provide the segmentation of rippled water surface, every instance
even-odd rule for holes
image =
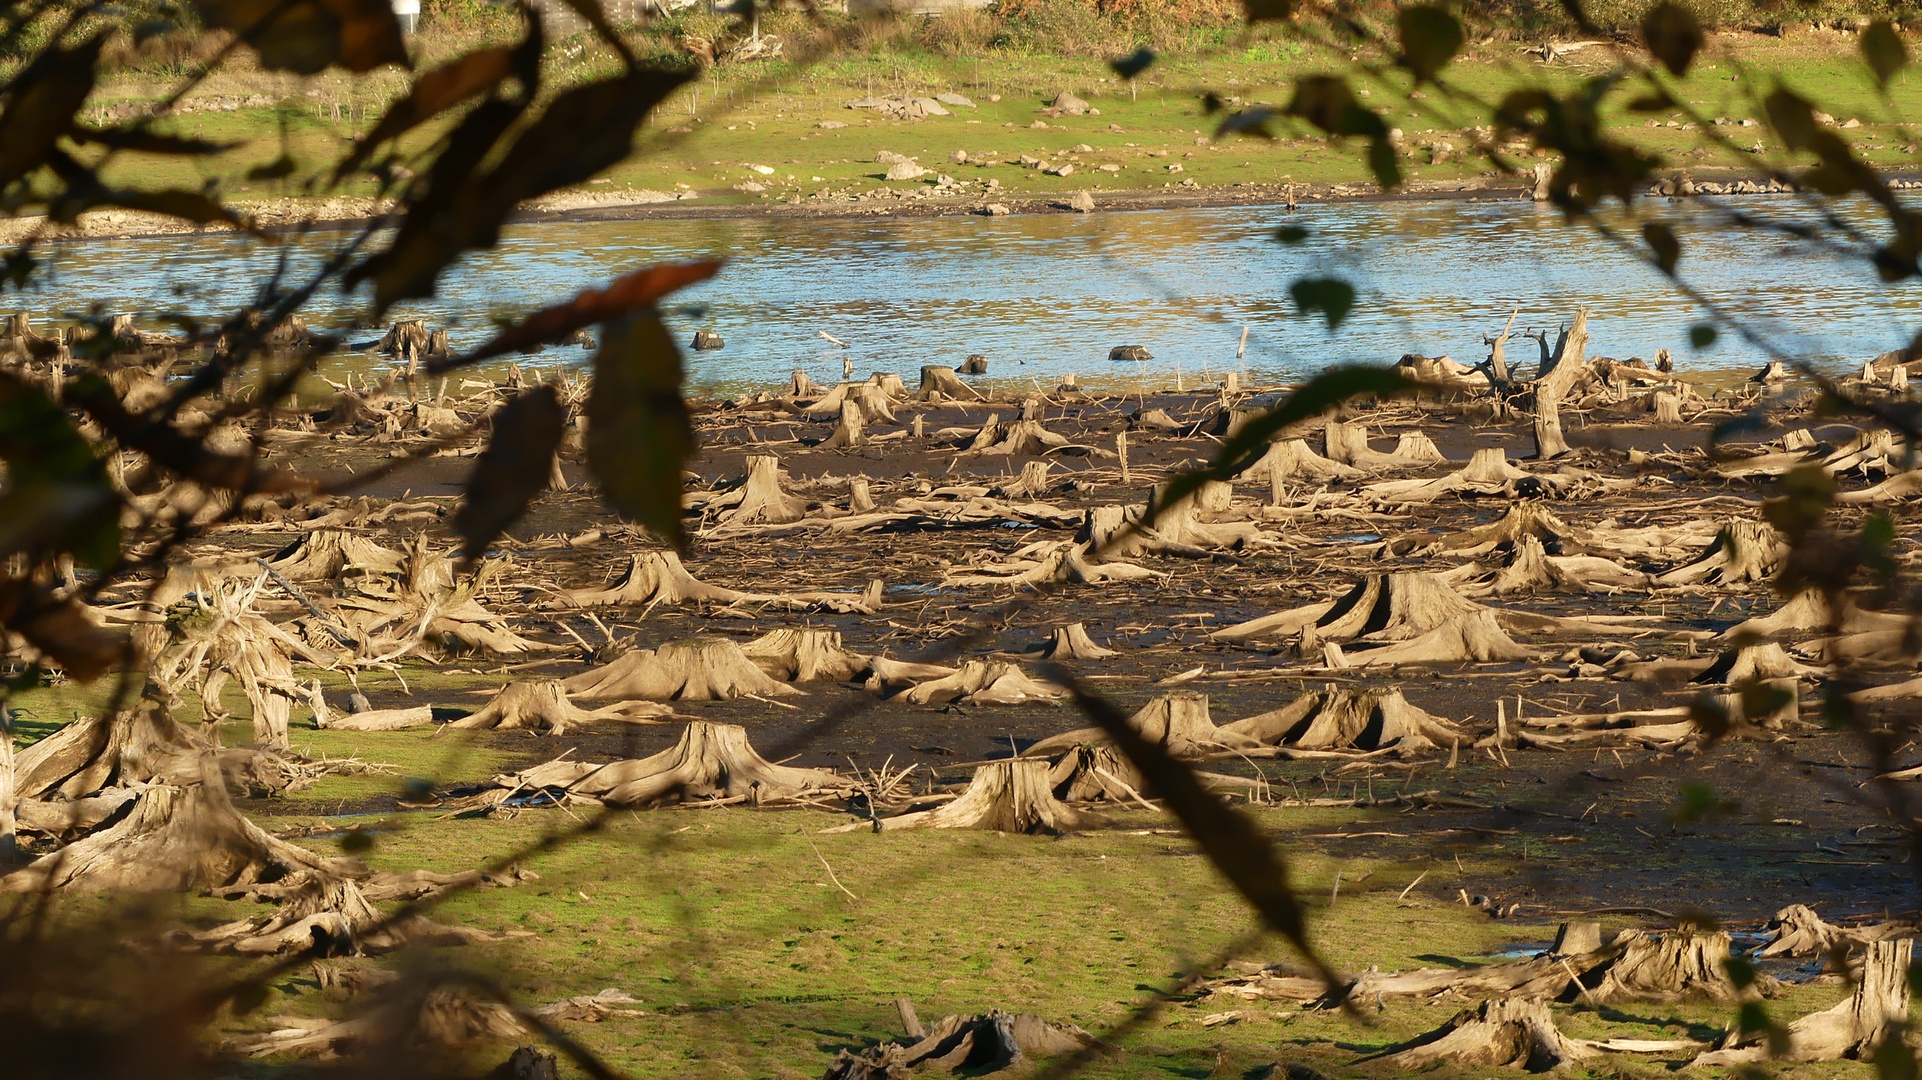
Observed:
[[[624,271],[654,262],[720,256],[729,262],[719,279],[682,295],[705,311],[672,316],[680,331],[709,327],[724,335],[725,350],[689,356],[694,381],[706,386],[766,384],[804,367],[819,380],[838,378],[846,354],[862,374],[987,355],[995,382],[1049,380],[1071,371],[1089,383],[1244,367],[1257,380],[1298,376],[1337,361],[1393,359],[1409,351],[1479,361],[1481,333],[1497,330],[1520,301],[1518,328],[1550,326],[1582,301],[1592,306],[1593,351],[1622,358],[1669,346],[1686,369],[1747,374],[1762,363],[1762,351],[1730,334],[1700,355],[1687,349],[1687,328],[1705,315],[1651,269],[1588,230],[1563,225],[1557,213],[1518,201],[1317,204],[1290,215],[1273,208],[1190,209],[988,218],[547,222],[515,226],[497,249],[473,256],[445,281],[439,297],[400,310],[453,326],[455,343],[479,341],[489,318],[518,315]],[[1686,210],[1684,271],[1693,283],[1794,354],[1845,366],[1907,343],[1917,327],[1918,288],[1881,285],[1866,266],[1786,241],[1723,230]],[[275,247],[235,237],[149,239],[67,244],[50,253],[50,276],[27,304],[42,321],[97,303],[150,320],[169,310],[204,316],[248,301],[284,256],[295,267],[310,266],[343,237],[330,233]],[[1292,311],[1287,284],[1304,273],[1340,273],[1362,291],[1356,312],[1336,334]],[[346,327],[365,312],[364,297],[327,293],[309,311],[315,326]],[[1156,356],[1151,364],[1110,363],[1109,348],[1142,343]],[[1309,241],[1291,248],[1271,238],[1283,220],[1311,229]],[[534,363],[582,361],[585,352],[555,348]],[[1516,341],[1510,358],[1532,358],[1534,343]],[[818,336],[822,331],[848,343],[847,353]],[[1235,359],[1244,326],[1248,330],[1246,358]]]

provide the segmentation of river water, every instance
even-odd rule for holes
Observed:
[[[770,385],[798,367],[824,382],[839,379],[844,355],[861,375],[880,369],[913,377],[922,364],[958,364],[972,352],[988,356],[992,383],[1048,385],[1072,371],[1086,384],[1208,378],[1239,366],[1255,384],[1299,377],[1339,361],[1392,361],[1408,351],[1479,361],[1482,333],[1496,331],[1519,302],[1517,329],[1552,327],[1589,303],[1593,354],[1648,357],[1667,346],[1682,369],[1719,385],[1756,370],[1763,350],[1729,333],[1701,353],[1688,348],[1687,330],[1705,314],[1629,253],[1547,208],[1505,200],[1317,204],[1288,213],[1278,208],[1174,209],[988,217],[541,222],[513,226],[496,249],[473,255],[444,280],[440,296],[396,311],[452,327],[455,344],[481,341],[491,319],[514,317],[633,268],[661,261],[722,256],[728,265],[717,279],[676,298],[699,309],[670,315],[679,333],[713,328],[727,340],[725,350],[689,355],[691,381],[707,390]],[[1682,228],[1687,279],[1787,352],[1843,370],[1908,341],[1918,328],[1918,288],[1881,285],[1867,266],[1798,242],[1721,228],[1700,208],[1662,207]],[[54,247],[43,283],[17,302],[44,323],[96,303],[154,326],[167,311],[204,317],[249,301],[284,257],[295,268],[312,266],[341,235],[320,233],[279,247],[233,236],[79,242]],[[1342,275],[1360,290],[1356,310],[1337,332],[1294,312],[1287,285],[1305,273]],[[365,297],[327,292],[308,311],[315,327],[344,329],[365,313]],[[1109,362],[1109,348],[1145,344],[1156,359],[1146,364]],[[1289,247],[1271,236],[1282,222],[1306,227],[1310,239]],[[587,353],[557,347],[528,363],[582,363]],[[1784,199],[1748,200],[1746,209],[1786,211]],[[1510,359],[1533,359],[1535,344],[1517,339]]]

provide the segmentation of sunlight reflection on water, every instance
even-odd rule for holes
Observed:
[[[1551,327],[1579,302],[1591,304],[1592,352],[1621,358],[1670,347],[1680,366],[1720,385],[1760,367],[1762,351],[1730,334],[1703,354],[1687,349],[1687,329],[1704,315],[1651,269],[1588,230],[1564,225],[1556,212],[1520,201],[1315,204],[1288,216],[1278,208],[1190,209],[998,217],[545,222],[513,226],[497,249],[470,256],[444,283],[439,297],[397,310],[452,326],[455,344],[478,342],[491,319],[513,317],[635,267],[661,261],[724,256],[730,262],[718,279],[680,296],[706,313],[670,317],[684,339],[697,327],[720,331],[726,350],[688,356],[693,382],[708,387],[772,384],[800,366],[820,381],[839,379],[843,351],[817,336],[823,330],[850,344],[856,370],[913,373],[923,364],[958,364],[972,352],[990,357],[992,382],[1015,386],[1076,372],[1085,385],[1232,369],[1242,326],[1250,328],[1244,368],[1255,382],[1297,377],[1341,361],[1390,361],[1409,351],[1479,361],[1482,333],[1498,330],[1517,300],[1523,305],[1516,329]],[[1915,329],[1916,286],[1882,286],[1867,265],[1803,245],[1715,228],[1695,207],[1661,209],[1681,221],[1688,280],[1791,353],[1845,369],[1907,342]],[[285,254],[293,267],[312,267],[340,235],[325,233],[278,248],[234,236],[79,242],[51,248],[46,281],[21,303],[43,323],[94,303],[152,325],[168,310],[204,317],[251,299]],[[1293,313],[1286,286],[1304,273],[1337,273],[1358,285],[1358,308],[1337,334]],[[308,309],[315,327],[342,330],[365,312],[365,297],[326,291]],[[1109,348],[1144,343],[1157,359],[1146,365],[1110,363]],[[1270,238],[1283,219],[1312,230],[1308,242],[1291,248]],[[580,363],[587,352],[552,348],[532,363]],[[1534,343],[1517,339],[1510,360],[1533,360]],[[1746,205],[1785,212],[1780,199]]]

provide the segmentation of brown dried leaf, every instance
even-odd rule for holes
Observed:
[[[437,373],[510,353],[528,351],[589,326],[612,321],[635,309],[654,304],[671,292],[714,276],[723,264],[717,261],[651,266],[616,278],[603,289],[585,289],[566,303],[541,309],[505,329],[471,353],[429,364],[429,373]]]
[[[403,134],[452,107],[497,85],[515,71],[518,47],[501,46],[477,49],[418,76],[407,94],[395,102],[368,135],[358,142],[334,172],[336,182],[365,161],[376,147]],[[537,20],[529,29],[530,37],[537,40],[541,34]]]
[[[432,170],[423,196],[409,209],[390,247],[365,261],[347,276],[349,286],[366,277],[374,278],[376,309],[383,310],[403,298],[432,296],[439,273],[468,249],[491,247],[498,239],[500,224],[522,201],[586,180],[629,155],[636,127],[662,99],[693,76],[691,71],[640,69],[577,87],[557,96],[538,119],[521,131],[491,172],[479,168],[503,128],[518,119],[520,106],[509,106],[512,115],[494,116],[487,103],[470,113],[463,130],[483,116],[492,133],[449,148]]]
[[[587,407],[589,426],[586,441],[588,462],[605,496],[617,511],[679,548],[686,543],[681,520],[682,467],[695,445],[690,415],[680,392],[683,359],[657,312],[648,307],[606,325],[596,358],[594,380]]]
[[[566,411],[551,383],[523,391],[494,414],[492,434],[486,450],[476,461],[454,521],[463,542],[463,558],[477,559],[503,530],[523,514],[528,503],[548,486],[554,456],[564,434]]]
[[[193,6],[208,26],[232,32],[253,46],[263,67],[311,75],[335,64],[352,72],[366,72],[389,63],[409,66],[409,58],[390,0],[193,0]]]
[[[95,67],[106,36],[101,34],[71,49],[49,49],[11,81],[8,88],[9,99],[4,112],[0,112],[0,189],[9,186],[42,165],[59,138],[74,127],[74,118],[95,86]]]

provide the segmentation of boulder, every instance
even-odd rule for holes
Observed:
[[[700,330],[695,333],[690,347],[697,351],[709,351],[722,349],[725,345],[722,337],[716,332],[705,330]]]
[[[1085,213],[1092,212],[1095,208],[1095,203],[1090,193],[1084,190],[1075,193],[1068,202],[1069,209],[1078,213]]]
[[[1149,361],[1154,358],[1146,347],[1141,345],[1125,345],[1112,348],[1109,355],[1110,361]]]
[[[884,177],[889,181],[905,181],[918,179],[926,175],[929,171],[910,161],[902,161],[889,166]]]
[[[1091,108],[1090,103],[1069,92],[1064,91],[1057,94],[1056,98],[1050,103],[1050,107],[1064,115],[1077,116],[1088,114]]]

